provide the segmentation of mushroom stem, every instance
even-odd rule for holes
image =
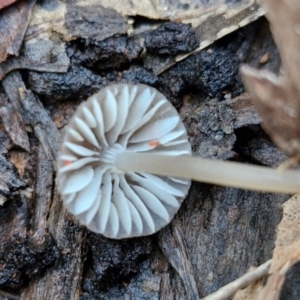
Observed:
[[[229,186],[233,187],[267,192],[286,193],[300,193],[300,174],[299,170],[286,170],[280,172],[269,167],[257,166],[234,162],[205,159],[197,157],[185,156],[168,156],[156,154],[144,153],[137,153],[126,151],[119,154],[116,159],[116,166],[125,171],[146,172],[164,176],[171,176],[224,186]]]

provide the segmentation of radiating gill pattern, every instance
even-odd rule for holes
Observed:
[[[143,85],[118,84],[105,88],[80,105],[67,126],[58,156],[58,187],[66,208],[83,224],[93,231],[112,238],[122,238],[152,234],[170,222],[188,191],[191,181],[170,177],[161,177],[146,173],[125,172],[115,166],[115,160],[118,154],[124,151],[157,153],[175,156],[190,155],[191,151],[184,126],[176,111],[163,95],[153,88]]]

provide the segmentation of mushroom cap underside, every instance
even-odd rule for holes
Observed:
[[[125,238],[152,234],[170,222],[187,193],[190,185],[190,180],[169,177],[162,177],[146,173],[125,172],[117,168],[115,164],[116,157],[124,151],[139,152],[176,156],[191,155],[191,150],[185,128],[176,110],[163,95],[153,88],[140,84],[117,84],[105,88],[90,97],[78,107],[65,130],[58,156],[58,173],[57,178],[58,188],[65,206],[83,225],[87,226],[90,230],[112,238]]]

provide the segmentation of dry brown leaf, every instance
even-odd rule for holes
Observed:
[[[201,299],[202,300],[224,300],[231,296],[235,294],[234,300],[257,299],[260,291],[262,287],[262,280],[267,274],[272,260],[268,260],[263,264],[255,268],[251,267],[249,271],[245,274],[233,281],[222,287],[215,292]]]
[[[297,0],[286,1],[278,0],[264,0],[268,10],[267,17],[270,21],[273,34],[281,55],[284,72],[279,77],[266,71],[259,71],[245,66],[241,68],[244,83],[261,115],[263,120],[262,125],[266,131],[278,146],[290,156],[299,156],[300,150],[300,128],[299,124],[300,108],[300,88],[299,84],[300,76],[300,58],[299,54],[300,48],[300,17],[299,13],[300,7],[300,2]]]
[[[281,289],[285,280],[286,275],[289,269],[295,264],[300,261],[300,195],[295,195],[283,204],[283,217],[277,228],[277,236],[271,264],[269,271],[270,276],[269,276],[266,284],[263,288],[262,283],[258,283],[239,291],[234,298],[234,300],[256,299],[259,300],[279,300]]]
[[[260,299],[269,300],[275,300],[279,299],[281,289],[284,282],[287,271],[296,263],[300,261],[300,195],[296,195],[289,199],[283,206],[283,218],[277,229],[277,237],[276,239],[272,262],[269,273],[271,274],[263,291]]]
[[[295,195],[283,204],[283,218],[278,226],[277,231],[277,236],[273,256],[273,260],[270,269],[271,274],[278,272],[287,264],[291,265],[300,260],[300,195]]]
[[[283,204],[283,217],[277,228],[277,237],[275,243],[275,247],[269,271],[269,276],[266,284],[263,287],[263,280],[257,281],[251,284],[246,288],[238,291],[235,295],[233,300],[279,300],[281,289],[285,280],[286,275],[289,269],[295,264],[300,261],[300,194],[294,196]],[[219,300],[224,299],[232,294],[231,291],[235,291],[235,287],[240,288],[246,281],[251,282],[246,273],[240,278],[230,283],[216,292],[204,298],[206,300]],[[266,274],[258,272],[258,269],[262,267],[263,265],[252,271],[250,269],[249,276],[255,271],[259,275],[255,279],[260,278]]]

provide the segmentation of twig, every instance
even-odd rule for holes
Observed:
[[[236,293],[238,290],[247,286],[251,283],[261,278],[267,274],[272,261],[271,259],[266,262],[255,269],[245,274],[239,278],[220,288],[220,289],[213,293],[201,299],[202,300],[222,300]]]

